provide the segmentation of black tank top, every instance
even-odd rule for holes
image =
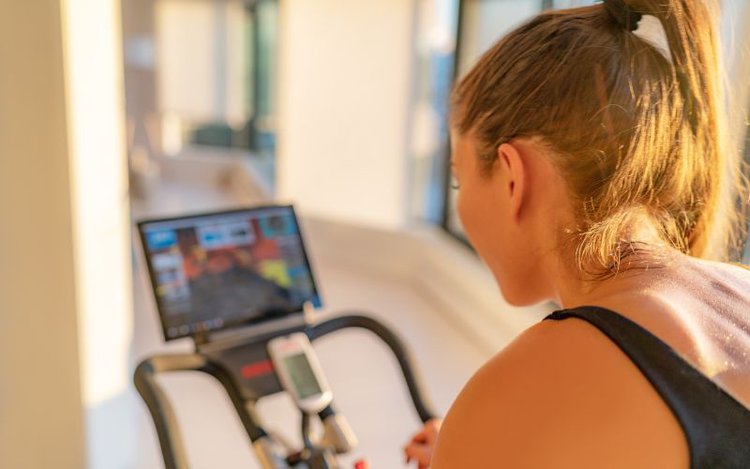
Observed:
[[[624,352],[650,382],[667,404],[679,422],[686,436],[690,453],[691,468],[717,468],[750,469],[750,410],[739,402],[677,354],[671,347],[640,326],[615,312],[603,308],[586,306],[573,309],[557,311],[544,319],[561,320],[572,317],[587,321],[603,332]]]

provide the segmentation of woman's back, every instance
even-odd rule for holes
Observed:
[[[676,256],[675,260],[649,273],[634,273],[632,278],[626,279],[621,293],[602,293],[608,296],[595,303],[622,314],[651,332],[671,347],[693,366],[743,402],[746,407],[750,407],[750,272],[742,267],[681,256]]]
[[[612,340],[589,322],[574,320],[544,321],[528,330],[478,372],[455,402],[442,428],[433,467],[474,467],[465,455],[473,453],[479,466],[495,460],[498,467],[689,467],[691,450],[686,432],[669,404],[634,362]],[[631,274],[609,282],[604,288],[591,292],[591,303],[617,312],[653,334],[703,374],[714,381],[747,407],[750,396],[750,371],[747,358],[750,353],[749,310],[750,273],[740,268],[680,256],[666,267]],[[609,295],[609,289],[628,293]]]

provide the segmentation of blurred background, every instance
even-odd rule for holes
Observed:
[[[277,201],[296,204],[325,305],[320,318],[351,309],[365,310],[398,330],[412,349],[438,410],[444,413],[466,380],[488,357],[551,309],[550,304],[521,310],[504,304],[489,273],[467,245],[454,210],[448,171],[447,99],[452,85],[499,36],[539,11],[594,3],[586,0],[37,0],[26,2],[2,0],[0,14],[0,468],[163,468],[153,424],[132,384],[133,369],[141,359],[155,353],[191,350],[189,338],[164,343],[143,257],[135,238],[134,223],[141,219],[247,206]],[[367,336],[350,333],[321,341],[318,350],[341,409],[348,417],[362,444],[351,458],[368,457],[375,468],[404,467],[400,449],[419,426],[394,361],[379,343]],[[206,377],[181,374],[163,379],[174,400],[192,468],[258,467],[239,422],[222,390]],[[734,144],[748,157],[747,113],[750,107],[750,4],[744,0],[722,0],[721,28]],[[298,415],[287,397],[279,394],[261,406],[260,412],[272,427],[298,441]]]

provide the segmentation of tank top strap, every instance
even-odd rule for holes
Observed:
[[[586,306],[557,311],[547,316],[545,320],[564,320],[570,318],[581,319],[595,326],[623,351],[649,381],[672,411],[683,429],[689,445],[692,468],[750,468],[750,411],[725,391],[680,356],[674,349],[647,330],[622,315],[602,307]]]

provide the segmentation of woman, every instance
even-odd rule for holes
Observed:
[[[406,447],[406,456],[421,468],[552,467],[590,468],[613,467],[750,467],[750,270],[719,262],[736,257],[739,190],[739,159],[725,146],[714,15],[703,0],[613,0],[589,7],[542,13],[498,42],[458,84],[453,95],[452,168],[460,188],[457,209],[469,239],[493,273],[507,301],[517,306],[552,300],[564,308],[528,330],[480,369],[463,389],[444,420],[429,422]]]

